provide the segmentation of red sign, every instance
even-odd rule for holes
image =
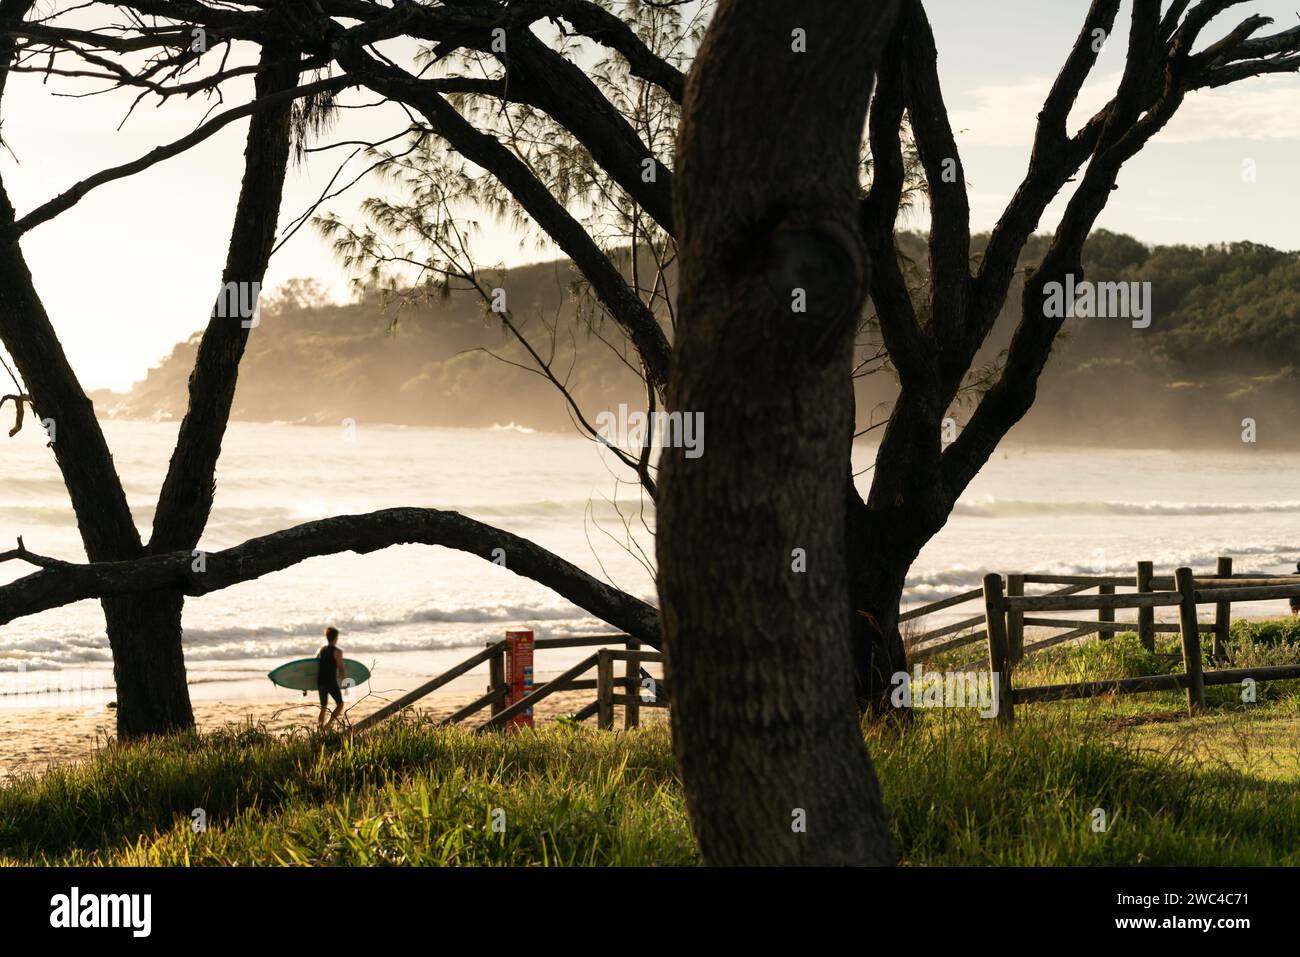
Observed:
[[[521,700],[533,690],[533,670],[534,636],[532,631],[507,631],[506,636],[505,669],[505,680],[507,687],[506,705],[509,706]],[[532,709],[528,708],[511,719],[510,724],[534,726]]]

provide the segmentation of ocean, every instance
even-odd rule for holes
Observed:
[[[200,547],[214,550],[315,518],[403,505],[452,509],[530,539],[621,588],[653,602],[653,513],[608,451],[582,438],[502,426],[487,430],[394,427],[357,422],[335,428],[235,422],[228,431],[218,472],[215,508]],[[998,451],[910,571],[905,607],[978,587],[984,572],[1131,573],[1137,559],[1152,560],[1160,574],[1182,564],[1210,570],[1217,555],[1232,555],[1238,572],[1291,573],[1300,555],[1300,453],[1106,450],[1010,445]],[[266,578],[187,601],[184,615],[186,660],[194,698],[296,698],[264,677],[277,664],[316,653],[325,624],[340,628],[345,653],[373,667],[372,691],[386,695],[409,689],[512,628],[529,627],[539,636],[608,634],[612,629],[546,589],[493,564],[452,550],[415,545],[313,559]],[[111,700],[111,660],[98,601],[86,601],[0,626],[0,707],[32,706],[33,692],[99,686],[86,703]],[[7,549],[20,534],[32,551],[73,561],[85,561],[67,495],[43,435],[30,426],[6,443],[0,466],[0,540]],[[176,423],[109,421],[104,428],[137,523],[146,533],[176,435]],[[552,652],[538,663],[539,674],[566,667],[578,653]],[[933,616],[928,626],[977,613],[971,605]],[[1285,602],[1251,605],[1250,615],[1286,614]],[[13,561],[0,566],[4,582],[33,570]],[[875,450],[863,444],[857,451],[856,468],[868,466]]]

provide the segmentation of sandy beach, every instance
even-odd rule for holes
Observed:
[[[116,716],[112,708],[99,707],[0,710],[0,739],[6,743],[0,758],[0,782],[20,774],[41,773],[49,768],[91,758],[97,751],[114,745]],[[318,711],[314,696],[296,705],[248,699],[194,702],[195,721],[201,731],[210,731],[226,725],[258,724],[272,732],[315,727]],[[535,710],[535,718],[542,723],[577,711],[593,700],[591,691],[559,692],[541,701]],[[476,691],[433,694],[412,711],[436,720],[447,717],[479,696]],[[355,722],[383,706],[387,701],[374,695],[360,700],[349,698],[346,702],[348,718]],[[641,721],[661,720],[665,711],[644,708]],[[487,717],[487,709],[467,722],[474,727]],[[617,726],[621,727],[621,708],[616,709]]]

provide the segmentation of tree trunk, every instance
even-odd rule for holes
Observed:
[[[181,614],[184,598],[179,592],[165,591],[101,600],[114,661],[114,675],[117,692],[117,727],[119,738],[125,740],[149,734],[164,734],[193,728],[194,720],[188,690],[181,638]]]
[[[857,220],[857,158],[876,59],[894,9],[892,3],[857,4],[850,13],[827,1],[792,6],[774,0],[726,0],[719,7],[689,78],[678,145],[676,207],[682,257],[678,335],[670,392],[671,409],[701,416],[708,427],[703,456],[689,460],[678,447],[663,453],[657,545],[674,744],[693,826],[706,860],[713,864],[890,864],[896,857],[878,785],[853,706],[846,526],[853,408],[849,377],[853,333],[867,287],[867,259]]]
[[[899,604],[908,571],[925,544],[945,525],[952,507],[942,488],[940,435],[945,403],[943,397],[926,399],[905,387],[898,399],[879,447],[869,496],[865,503],[850,483],[848,502],[848,556],[853,606],[855,682],[860,712],[880,716],[895,712],[890,699],[892,674],[906,670],[906,656],[898,624]]]
[[[855,697],[860,715],[879,718],[896,713],[890,698],[893,674],[907,670],[906,653],[899,626],[899,607],[907,572],[915,555],[898,550],[897,544],[875,527],[870,514],[854,493],[850,502],[850,514],[847,528],[852,616],[851,623]]]
[[[189,402],[158,502],[148,552],[154,554],[196,547],[208,520],[215,490],[215,473],[249,330],[238,316],[228,316],[217,307],[201,339],[189,385]],[[186,681],[181,622],[184,593],[168,590],[139,598],[103,601],[114,658],[118,693],[118,732],[121,739],[193,728],[194,722]],[[292,101],[256,112],[251,116],[245,151],[245,166],[222,283],[260,287],[274,245],[290,148]],[[295,87],[299,76],[297,52],[288,43],[264,45],[254,90],[259,98]]]
[[[153,554],[196,547],[207,522],[215,494],[215,473],[237,385],[239,366],[251,332],[251,317],[229,315],[220,296],[200,340],[188,386],[188,402],[154,516],[149,552]],[[245,167],[222,278],[223,288],[260,289],[275,241],[290,150],[293,102],[287,101],[252,114],[245,149]],[[298,57],[289,41],[264,45],[254,90],[259,98],[294,88],[299,78]]]

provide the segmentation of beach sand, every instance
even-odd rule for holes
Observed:
[[[103,706],[83,708],[0,709],[0,782],[19,774],[40,773],[53,766],[65,765],[93,757],[97,751],[113,744],[116,725],[116,711]],[[315,695],[294,704],[247,699],[194,702],[195,719],[200,731],[210,731],[226,725],[259,724],[272,732],[315,727],[318,711]],[[538,703],[534,716],[540,724],[577,711],[593,701],[593,691],[558,692]],[[448,716],[480,696],[479,691],[432,694],[411,711],[437,720]],[[349,719],[354,722],[385,705],[385,700],[372,696],[365,700],[345,699]],[[664,719],[665,710],[642,708],[642,723]],[[486,708],[466,721],[466,727],[475,727],[489,716]],[[622,707],[615,712],[616,727],[622,727]],[[595,727],[595,718],[586,722]]]

